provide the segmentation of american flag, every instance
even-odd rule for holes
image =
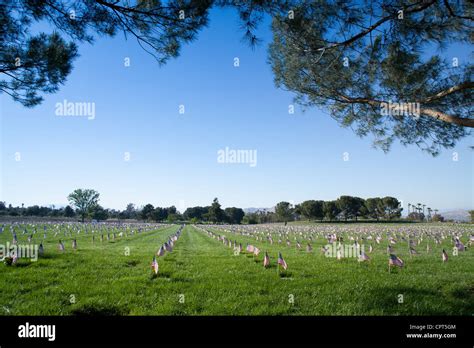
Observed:
[[[400,258],[393,254],[390,254],[389,261],[389,266],[393,265],[396,266],[403,267],[404,265],[404,263]]]
[[[65,249],[64,245],[60,239],[59,242],[58,247],[59,251],[64,251]]]
[[[254,251],[254,246],[249,244],[248,244],[246,248],[246,251],[250,253],[253,253]]]
[[[17,253],[16,251],[15,251],[12,256],[12,264],[16,264],[18,260]]]
[[[366,254],[364,253],[366,252],[361,252],[361,254],[359,256],[358,260],[359,262],[370,261],[370,259],[368,255]]]
[[[163,246],[161,246],[157,252],[157,256],[163,256],[165,254],[165,250]]]
[[[263,259],[263,264],[266,269],[267,266],[268,268],[270,264],[270,260],[267,252],[265,252],[264,261]]]
[[[411,255],[416,255],[419,253],[412,247],[410,247],[409,251]]]
[[[154,273],[157,274],[158,274],[159,266],[155,256],[154,255],[153,260],[151,266]]]
[[[77,243],[76,239],[73,239],[72,246],[73,249],[77,249]]]
[[[279,251],[278,260],[278,265],[281,265],[286,271],[287,267],[287,264],[283,258],[280,252]]]
[[[458,239],[456,239],[456,241],[455,245],[459,252],[460,251],[465,251],[465,247],[463,243]]]
[[[443,262],[447,262],[448,260],[448,255],[444,249],[442,251],[442,260]]]
[[[312,247],[310,243],[308,243],[306,249],[307,252],[311,252],[312,251]]]
[[[255,256],[258,256],[260,252],[260,249],[258,247],[254,247],[253,252]]]

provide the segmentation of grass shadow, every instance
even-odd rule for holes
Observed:
[[[130,312],[127,308],[109,305],[102,305],[100,304],[96,305],[92,304],[88,304],[81,307],[73,309],[71,312],[71,315],[80,316],[121,316],[126,315]]]
[[[134,267],[136,266],[141,262],[137,260],[132,260],[128,261],[124,264],[129,267]]]
[[[292,273],[290,272],[285,271],[281,271],[280,273],[279,271],[279,277],[282,278],[292,278]]]

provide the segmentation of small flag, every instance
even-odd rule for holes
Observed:
[[[59,242],[58,247],[59,251],[64,251],[65,249],[64,245],[61,241],[60,239]]]
[[[456,245],[455,245],[459,252],[460,251],[465,251],[465,247],[463,243],[458,239],[456,241]]]
[[[404,266],[404,263],[400,258],[393,254],[390,254],[389,261],[389,266],[392,265],[402,267]]]
[[[409,251],[411,255],[416,255],[419,253],[412,247],[410,247]]]
[[[258,256],[260,252],[260,249],[256,247],[254,247],[253,252],[255,256]]]
[[[442,251],[442,260],[443,262],[447,262],[448,260],[448,255],[444,249]]]
[[[158,274],[159,266],[155,256],[154,255],[153,260],[151,266],[154,273],[157,274]]]
[[[18,252],[14,252],[12,256],[12,264],[16,264],[18,260],[17,253]]]
[[[366,254],[364,253],[366,252],[361,252],[361,254],[359,256],[358,260],[359,262],[370,261],[370,259],[368,255]]]
[[[313,249],[310,243],[308,243],[306,249],[307,252],[311,252]]]
[[[164,245],[162,245],[157,252],[157,256],[159,256],[159,257],[164,255],[165,253],[165,248],[162,246]]]
[[[287,264],[283,258],[281,254],[282,253],[279,253],[278,260],[278,264],[282,266],[286,271],[287,268]]]
[[[270,263],[270,260],[267,252],[265,252],[264,261],[263,259],[263,264],[265,268],[269,267]]]
[[[76,239],[73,239],[72,246],[72,247],[74,250],[77,249],[77,243]]]

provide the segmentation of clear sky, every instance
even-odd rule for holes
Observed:
[[[123,33],[111,38],[98,38],[94,45],[80,45],[80,56],[74,63],[74,70],[58,93],[46,96],[43,104],[28,110],[1,93],[1,186],[0,199],[14,205],[66,205],[68,194],[77,188],[93,188],[100,192],[103,207],[122,209],[130,202],[140,205],[150,203],[156,206],[176,205],[179,210],[193,205],[207,205],[217,196],[223,206],[254,207],[270,207],[283,200],[297,203],[307,199],[334,199],[343,194],[364,197],[392,195],[402,200],[406,211],[407,203],[423,203],[440,210],[473,208],[474,188],[472,138],[462,140],[453,150],[444,150],[436,159],[413,146],[407,148],[395,143],[389,154],[372,148],[370,136],[363,139],[356,136],[351,129],[343,129],[323,111],[315,108],[303,112],[298,106],[293,116],[287,112],[293,95],[274,86],[267,50],[271,37],[268,21],[263,24],[258,32],[264,43],[253,50],[243,42],[237,15],[231,10],[212,11],[209,27],[203,30],[196,41],[183,47],[180,57],[161,67],[133,40],[125,41]],[[85,117],[63,117],[55,115],[55,104],[64,101],[95,103],[95,117],[92,121]],[[218,163],[217,152],[225,147],[257,151],[257,165]],[[130,67],[123,66],[125,57],[130,57]],[[234,57],[240,58],[240,67],[234,67]],[[179,105],[185,105],[185,114],[179,114]],[[349,160],[343,161],[343,152],[348,152]],[[453,161],[453,152],[457,152],[457,161]]]

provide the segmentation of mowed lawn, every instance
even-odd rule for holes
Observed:
[[[185,227],[172,252],[158,258],[160,271],[157,277],[152,277],[151,262],[157,250],[180,226],[172,226],[100,243],[97,233],[93,244],[91,233],[77,235],[78,250],[71,249],[72,237],[63,238],[67,250],[62,254],[57,247],[59,237],[48,236],[45,242],[45,255],[36,262],[21,259],[16,266],[0,265],[0,314],[5,315],[472,315],[474,311],[474,260],[472,249],[451,257],[451,246],[447,240],[426,254],[424,241],[419,247],[420,255],[409,258],[407,251],[396,253],[406,262],[406,267],[388,274],[386,246],[376,245],[370,263],[359,264],[355,259],[338,260],[321,255],[319,248],[326,243],[323,239],[313,242],[313,253],[286,246],[256,241],[251,237],[236,236],[216,230],[215,232],[242,243],[244,248],[247,242],[259,247],[262,251],[258,257],[248,254],[235,255],[233,250],[192,226]],[[277,255],[280,250],[288,265],[288,271],[279,273],[276,266]],[[441,263],[441,247],[449,249],[450,257],[448,263]],[[269,251],[272,266],[266,270],[263,266],[264,251]],[[11,242],[11,234],[5,230],[0,236],[0,243]],[[19,244],[26,243],[27,236],[18,233]]]

